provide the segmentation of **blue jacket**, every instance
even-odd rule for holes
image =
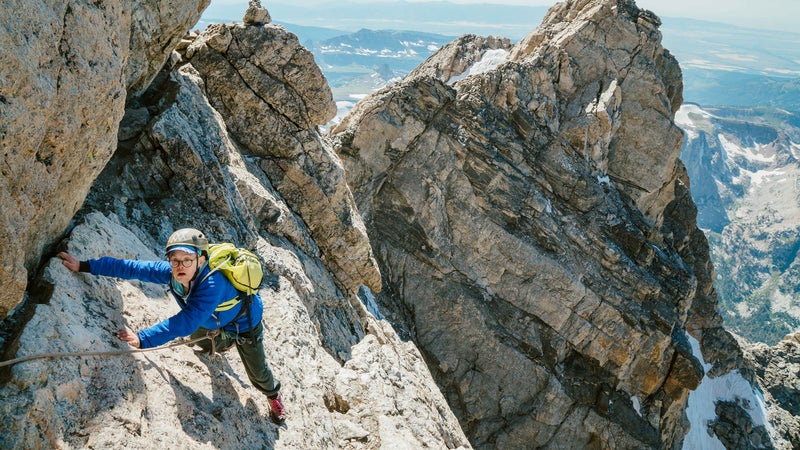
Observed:
[[[181,312],[157,324],[137,332],[143,349],[159,346],[176,338],[190,335],[200,327],[208,329],[223,329],[233,331],[247,331],[250,327],[247,314],[243,314],[235,323],[230,323],[240,311],[242,302],[225,311],[215,312],[216,307],[235,298],[239,293],[221,272],[217,271],[206,277],[210,270],[207,264],[201,268],[185,300],[185,304],[170,285],[170,291],[181,307]],[[89,260],[89,270],[93,274],[169,285],[172,277],[171,266],[168,261],[154,261],[122,260],[109,257]],[[263,307],[261,296],[257,293],[253,298],[250,314],[250,318],[254,328],[262,321]]]

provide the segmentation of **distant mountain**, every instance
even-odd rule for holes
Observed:
[[[546,11],[546,7],[492,5],[483,4],[457,5],[449,2],[383,3],[322,2],[314,8],[296,6],[284,1],[269,2],[267,7],[274,21],[297,35],[302,43],[312,51],[332,84],[343,85],[352,77],[354,86],[364,85],[362,77],[374,77],[376,67],[384,67],[401,76],[423,61],[431,53],[409,46],[417,55],[399,55],[402,50],[395,45],[402,41],[413,42],[419,39],[442,45],[460,34],[496,35],[518,40],[538,26]],[[705,105],[734,106],[768,106],[800,112],[800,34],[739,27],[722,23],[662,16],[661,30],[664,45],[679,60],[684,76],[684,100]],[[204,13],[198,27],[203,28],[210,22],[240,21],[248,3],[230,5],[212,3]],[[401,31],[371,31],[367,30],[416,30],[420,36],[403,37]],[[347,52],[343,46],[352,40],[363,52]],[[393,54],[392,58],[380,54],[387,49]]]
[[[525,36],[539,24],[547,10],[546,6],[524,6],[485,4],[457,4],[441,1],[412,3],[403,1],[374,3],[358,3],[345,1],[321,3],[313,8],[297,6],[289,2],[276,1],[265,5],[274,21],[300,24],[307,26],[341,29],[351,33],[364,28],[379,30],[411,30],[456,36],[464,34],[495,35],[517,40]],[[203,14],[203,21],[214,21],[210,19],[241,20],[248,2],[237,4],[211,4]]]
[[[288,31],[297,35],[303,45],[310,49],[314,43],[347,34],[349,32],[336,29],[310,26],[299,25],[280,21],[273,22],[280,25],[288,30]]]
[[[698,208],[698,225],[706,230],[716,274],[715,284],[719,297],[720,310],[727,326],[749,340],[774,344],[790,332],[800,327],[800,304],[797,300],[800,289],[800,149],[800,115],[769,108],[702,108],[697,105],[684,105],[676,116],[676,121],[686,132],[687,138],[680,156],[686,165],[691,181],[691,191]]]
[[[364,29],[352,34],[343,35],[312,44],[310,49],[333,87],[341,85],[344,78],[351,78],[354,72],[358,75],[371,75],[380,69],[383,75],[389,74],[389,78],[383,78],[387,81],[396,77],[401,77],[415,68],[443,45],[455,39],[455,37],[421,32],[384,30],[376,31]]]

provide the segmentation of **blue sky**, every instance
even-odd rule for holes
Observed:
[[[683,17],[729,23],[735,25],[778,30],[800,32],[800,0],[636,0],[637,6],[651,10],[660,16]],[[446,0],[452,3],[480,3],[543,6],[550,6],[557,3],[553,0]],[[262,4],[269,9],[269,3],[290,3],[298,6],[305,5],[311,6],[323,3],[329,3],[335,0],[262,0]],[[245,4],[248,0],[211,0],[216,4]],[[367,3],[393,0],[352,0]],[[405,0],[411,2],[432,1],[430,0]]]

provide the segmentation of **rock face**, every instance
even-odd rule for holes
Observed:
[[[454,72],[424,65],[412,76],[363,100],[332,132],[384,273],[384,292],[378,299],[413,336],[475,448],[560,448],[564,446],[610,448],[679,448],[687,426],[683,413],[688,393],[703,378],[703,369],[692,353],[685,332],[697,335],[718,372],[728,371],[738,358],[736,343],[721,327],[705,238],[695,225],[696,210],[690,196],[685,170],[677,157],[683,134],[671,119],[682,101],[680,70],[674,58],[660,46],[659,19],[628,1],[568,1],[555,6],[536,30],[509,50],[504,62],[453,82]],[[487,48],[465,53],[475,64],[486,61]],[[434,66],[451,56],[429,58]]]
[[[469,445],[440,392],[429,376],[419,353],[411,344],[402,342],[385,322],[367,321],[370,334],[351,347],[352,357],[343,365],[320,340],[314,317],[310,316],[304,293],[298,291],[291,280],[282,277],[279,289],[261,291],[267,305],[265,340],[270,364],[283,385],[282,394],[288,410],[288,429],[277,429],[269,420],[265,397],[250,385],[238,355],[233,350],[212,357],[182,345],[172,349],[133,355],[38,360],[15,365],[9,382],[0,391],[0,445],[4,448],[163,448],[165,442],[188,449],[214,448],[263,448],[286,449],[311,448],[378,448],[389,443],[405,443],[400,448],[414,449],[433,444],[442,449]],[[162,286],[73,274],[54,259],[46,268],[39,289],[49,289],[48,303],[41,305],[21,337],[18,355],[123,349],[113,334],[122,324],[141,329],[176,312],[178,306]],[[67,248],[81,259],[103,254],[142,259],[159,258],[136,235],[144,232],[138,227],[123,228],[116,217],[94,212],[72,231]],[[276,268],[302,270],[303,262],[294,254],[262,243],[262,252]],[[318,271],[318,276],[305,282],[335,297],[332,281]]]
[[[165,3],[154,0],[92,2],[88,1],[68,2],[52,0],[37,2],[10,0],[0,4],[0,46],[5,50],[0,57],[0,144],[4,159],[0,173],[0,204],[3,219],[0,225],[0,250],[5,256],[0,264],[0,282],[5,294],[0,301],[0,319],[22,300],[28,279],[36,268],[43,251],[60,238],[83,201],[93,181],[111,157],[116,145],[117,130],[127,99],[147,87],[167,58],[172,48],[196,21],[210,0],[181,0]]]
[[[212,106],[226,118],[232,137],[243,147],[243,151],[254,158],[295,212],[306,221],[315,240],[325,254],[330,268],[346,292],[354,295],[362,284],[380,291],[380,274],[372,254],[367,235],[344,176],[343,168],[328,144],[318,134],[315,127],[331,120],[337,111],[331,92],[311,53],[300,45],[296,37],[277,26],[220,26],[211,26],[186,52],[203,79],[205,91]]]
[[[752,365],[755,377],[762,389],[765,402],[768,406],[767,414],[772,428],[776,434],[783,437],[785,444],[781,448],[800,448],[800,376],[800,332],[796,332],[787,336],[775,346],[771,347],[760,343],[746,347],[745,354],[748,362]]]
[[[124,258],[158,259],[170,231],[187,225],[204,229],[212,241],[232,241],[255,249],[278,280],[278,290],[261,290],[266,302],[265,343],[269,362],[280,381],[289,416],[287,429],[278,430],[269,422],[266,398],[251,387],[235,351],[212,358],[184,346],[154,353],[85,359],[48,359],[16,365],[5,374],[0,396],[0,448],[79,448],[96,447],[163,448],[164,442],[180,442],[183,448],[386,448],[469,448],[469,444],[414,344],[401,341],[390,325],[369,315],[355,293],[364,285],[380,289],[381,280],[365,231],[344,178],[341,162],[315,128],[331,118],[335,109],[328,86],[310,54],[285,29],[256,21],[251,25],[212,26],[204,33],[188,37],[147,91],[130,104],[120,128],[121,141],[113,158],[97,179],[65,246],[80,259],[109,255]],[[33,290],[39,305],[14,349],[16,357],[41,352],[114,350],[122,346],[110,334],[125,324],[137,330],[170,316],[177,308],[163,287],[71,273],[52,260]]]

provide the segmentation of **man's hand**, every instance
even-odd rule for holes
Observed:
[[[120,340],[126,341],[130,346],[137,348],[141,348],[141,343],[136,332],[133,331],[127,327],[118,331],[117,336]]]
[[[56,256],[62,260],[62,263],[65,267],[74,272],[78,272],[80,267],[80,261],[73,256],[65,252],[59,252]]]

